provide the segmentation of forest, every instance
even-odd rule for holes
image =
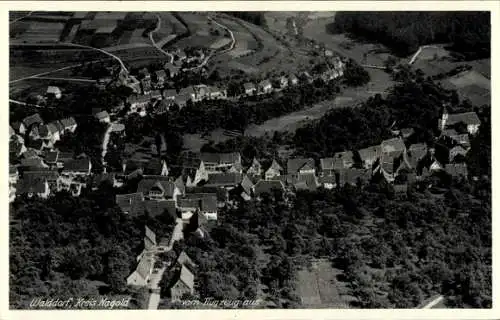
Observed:
[[[459,12],[340,12],[336,14],[334,22],[327,26],[328,31],[332,33],[349,33],[353,36],[381,42],[393,50],[396,55],[407,56],[413,53],[422,45],[434,43],[451,43],[450,49],[459,53],[467,60],[486,58],[490,57],[491,29],[489,12]]]

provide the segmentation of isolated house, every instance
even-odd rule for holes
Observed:
[[[60,88],[55,86],[49,86],[47,89],[46,94],[47,96],[52,97],[56,99],[60,99],[62,95]]]
[[[470,112],[454,114],[448,114],[447,108],[444,108],[442,116],[439,123],[439,130],[444,130],[453,126],[459,123],[463,123],[467,126],[467,131],[472,135],[476,134],[479,129],[481,122],[479,118],[475,112]]]
[[[98,121],[104,123],[109,123],[110,121],[110,117],[107,111],[102,111],[97,113],[96,112],[95,116]]]

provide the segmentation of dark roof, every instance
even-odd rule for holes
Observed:
[[[38,179],[30,180],[23,178],[18,181],[18,182],[16,186],[16,193],[18,194],[35,193],[41,193],[45,192],[46,189],[45,189],[47,180],[43,179]]]
[[[173,200],[162,200],[158,201],[154,200],[146,200],[144,201],[145,209],[149,214],[149,215],[153,217],[156,216],[163,214],[165,211],[172,215],[173,217],[177,217],[175,201]]]
[[[145,226],[145,238],[146,238],[153,243],[156,244],[156,234],[147,226]]]
[[[162,170],[163,163],[166,161],[162,160],[159,159],[155,158],[154,158],[149,161],[144,168],[144,174],[159,175],[161,174]]]
[[[205,164],[208,163],[233,163],[238,162],[241,160],[241,156],[239,152],[234,152],[232,153],[202,153],[200,154],[200,158]]]
[[[216,194],[218,202],[225,202],[227,199],[228,195],[228,191],[222,187],[208,186],[196,186],[198,187],[190,188],[188,190],[189,194],[188,192],[185,196],[187,197],[191,194]]]
[[[359,158],[360,156],[361,161],[366,161],[370,159],[373,160],[377,159],[380,155],[381,150],[380,146],[372,146],[370,147],[358,150]]]
[[[445,171],[449,174],[456,177],[457,176],[462,176],[467,177],[468,173],[467,166],[465,163],[457,163],[453,164],[447,164],[445,167]]]
[[[74,118],[73,117],[69,117],[61,120],[60,121],[64,128],[67,128],[73,126],[77,124]]]
[[[346,168],[352,166],[353,162],[354,162],[353,157],[353,152],[351,151],[343,151],[345,152],[340,152],[335,154],[334,157],[330,158],[324,158],[320,159],[320,163],[322,170],[341,169]]]
[[[82,158],[78,159],[72,159],[64,163],[63,173],[64,172],[88,172],[90,168],[91,164],[90,159],[86,158]]]
[[[33,124],[39,124],[43,123],[41,116],[37,113],[34,114],[24,118],[22,121],[25,127],[27,128]]]
[[[244,175],[242,180],[241,185],[244,191],[248,194],[250,194],[252,189],[254,185],[252,181],[249,179],[247,175]]]
[[[150,190],[155,187],[162,189],[164,193],[167,197],[173,197],[175,188],[175,182],[169,181],[167,177],[159,176],[144,176],[142,180],[138,184],[137,192],[141,192],[145,194],[149,193]]]
[[[314,159],[310,158],[296,158],[292,159],[289,159],[287,163],[287,173],[290,174],[296,174],[303,167],[307,165],[311,167],[311,168],[315,168],[315,163]]]
[[[207,183],[204,185],[209,186],[230,186],[239,184],[242,180],[242,174],[234,172],[228,172],[226,173],[214,173],[209,175]]]
[[[38,157],[34,158],[25,158],[21,160],[21,166],[25,167],[34,168],[45,168],[47,167],[44,163],[42,159]]]
[[[42,171],[24,171],[23,174],[23,179],[28,180],[26,181],[44,180],[48,180],[46,181],[52,182],[56,181],[58,179],[59,175],[58,171],[54,170],[44,170]]]
[[[144,209],[143,208],[144,195],[139,191],[138,193],[124,194],[116,194],[116,204],[120,207],[123,212],[133,215],[141,214]]]
[[[115,179],[116,175],[115,173],[101,173],[93,175],[91,182],[91,186],[94,187],[99,187],[103,182],[107,181],[113,184]]]
[[[284,191],[284,186],[282,181],[278,180],[261,180],[255,185],[254,189],[255,195],[259,195],[263,193],[271,193],[274,189],[282,191]]]
[[[164,70],[159,70],[155,71],[156,76],[159,78],[165,78],[166,76],[166,71]]]
[[[371,178],[371,174],[369,170],[352,168],[346,168],[348,169],[339,170],[338,175],[338,183],[341,187],[347,183],[352,184],[356,184],[358,180],[358,178],[362,181],[367,181]]]
[[[73,153],[67,152],[60,152],[56,150],[57,151],[50,151],[45,154],[45,161],[48,163],[65,162],[73,159]]]
[[[297,190],[307,190],[312,191],[316,190],[319,186],[319,183],[316,176],[313,174],[299,174],[295,183],[294,186]]]
[[[449,126],[457,123],[462,122],[468,125],[478,125],[482,123],[475,112],[465,112],[467,113],[449,114],[446,123]]]
[[[406,184],[396,184],[393,186],[395,193],[400,193],[398,194],[405,193],[408,191],[408,185]]]
[[[17,166],[13,165],[9,165],[9,174],[17,174],[18,172]]]

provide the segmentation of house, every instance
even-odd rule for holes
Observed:
[[[192,101],[191,95],[189,94],[180,94],[175,97],[174,102],[179,108],[179,110],[187,106],[188,101]]]
[[[254,187],[254,183],[249,179],[247,175],[244,175],[242,180],[240,184],[242,193],[241,191],[240,195],[241,195],[243,199],[247,201],[251,199],[253,187]]]
[[[186,187],[184,183],[182,175],[181,174],[174,182],[175,186],[179,189],[180,192],[183,196],[186,192]]]
[[[204,215],[207,220],[217,220],[218,209],[217,202],[217,195],[214,193],[188,193],[179,201],[179,205],[181,212],[188,213],[187,215],[183,215],[183,219],[185,217],[189,218],[194,211],[197,211],[203,215]]]
[[[270,80],[266,79],[264,80],[263,80],[259,83],[258,88],[259,93],[265,94],[269,93],[273,91],[273,88],[271,83]]]
[[[323,186],[323,188],[328,189],[332,189],[336,187],[337,185],[337,178],[335,173],[333,176],[320,176],[318,179],[319,184]]]
[[[156,176],[144,176],[143,178],[139,183],[137,188],[137,192],[143,193],[146,199],[151,200],[172,200],[176,201],[178,196],[183,194],[180,189],[176,186],[174,182],[169,180],[166,176],[160,176],[154,175]]]
[[[279,85],[280,88],[282,89],[288,86],[289,82],[289,81],[285,76],[281,76],[278,81]]]
[[[154,258],[150,255],[142,255],[136,268],[132,274],[127,278],[127,285],[132,286],[144,287],[148,285],[153,268],[154,264]]]
[[[99,189],[100,187],[103,183],[107,183],[113,187],[120,187],[123,185],[117,180],[116,173],[100,173],[92,176],[92,179],[90,179],[89,184],[90,189],[94,191]]]
[[[422,160],[428,153],[428,149],[426,144],[422,143],[417,143],[419,144],[412,144],[404,154],[403,152],[403,159],[402,163],[405,163],[408,167],[412,169],[416,169],[419,165]]]
[[[175,262],[177,266],[181,267],[184,266],[185,266],[192,271],[194,271],[197,266],[192,260],[186,253],[185,251],[181,251],[181,252],[178,256]]]
[[[340,152],[335,154],[332,158],[326,158],[320,159],[320,166],[321,172],[323,176],[334,176],[334,170],[344,169],[352,167],[354,163],[354,155],[352,151],[346,151]]]
[[[144,160],[128,159],[130,160],[123,161],[122,166],[122,173],[130,177],[140,175],[142,175],[145,167],[148,161]]]
[[[246,95],[253,95],[255,94],[257,90],[254,84],[249,82],[245,83],[244,82],[243,88],[244,86],[244,91]]]
[[[190,178],[188,175],[188,180],[187,185],[190,186],[194,186],[198,185],[201,181],[207,181],[209,176],[208,172],[205,168],[204,162],[202,161],[201,161],[198,168],[195,173],[194,179],[191,180],[193,181],[189,181],[189,177]]]
[[[445,171],[453,177],[461,177],[466,178],[468,177],[468,173],[467,166],[465,163],[455,163],[453,164],[447,164],[445,167]]]
[[[129,113],[139,113],[146,109],[151,104],[152,100],[151,96],[149,95],[141,95],[139,96],[132,96],[128,98],[128,102],[130,103],[130,109]]]
[[[72,117],[68,117],[70,118],[65,118],[60,120],[61,125],[62,125],[64,133],[65,132],[75,132],[76,128],[77,128],[77,124],[74,118]]]
[[[144,168],[144,174],[149,175],[153,175],[168,176],[169,172],[167,165],[165,160],[155,159],[151,159]]]
[[[232,188],[240,184],[242,180],[242,175],[241,173],[229,172],[223,172],[221,173],[216,173],[210,174],[208,175],[208,179],[205,185],[205,186],[210,187],[215,187]]]
[[[468,150],[464,149],[462,146],[458,145],[457,145],[450,149],[449,150],[448,162],[450,163],[454,162],[455,158],[456,157],[458,156],[465,157],[468,152]]]
[[[60,191],[60,177],[58,171],[54,170],[42,169],[38,169],[36,170],[25,170],[22,175],[22,178],[28,181],[47,181],[50,191],[53,192]]]
[[[171,296],[172,301],[178,301],[187,294],[191,295],[194,294],[194,276],[185,265],[182,265],[179,275],[177,279],[170,288]]]
[[[310,158],[295,158],[293,159],[289,159],[287,163],[287,174],[291,176],[296,176],[300,174],[315,174],[315,163],[314,159]]]
[[[285,190],[285,186],[281,180],[260,180],[255,185],[253,189],[254,194],[257,198],[258,197],[262,196],[262,194],[266,193],[272,195],[274,191],[279,192],[283,194]]]
[[[168,200],[144,200],[143,204],[144,206],[144,210],[148,213],[150,217],[154,217],[162,215],[166,213],[170,214],[173,218],[177,218],[177,212],[176,201],[172,199]]]
[[[36,196],[45,199],[50,195],[50,188],[47,180],[41,179],[34,179],[33,181],[27,178],[23,177],[23,178],[19,180],[16,186],[16,195],[25,195],[30,198]]]
[[[19,136],[15,135],[10,139],[9,144],[9,152],[10,156],[12,159],[16,159],[28,150],[24,144],[24,140]]]
[[[41,139],[48,140],[53,143],[54,143],[60,140],[60,134],[61,132],[55,122],[51,122],[51,123],[44,125],[40,126],[38,132]]]
[[[259,161],[254,157],[251,165],[248,169],[246,173],[248,175],[252,176],[256,176],[260,177],[262,173],[262,167]]]
[[[64,164],[65,163],[70,160],[72,160],[74,156],[73,153],[67,152],[61,152],[57,150],[53,151],[48,151],[45,155],[44,161],[51,167],[63,168]]]
[[[167,75],[165,70],[157,70],[156,72],[155,70],[154,76],[157,88],[158,87],[163,87],[164,83],[167,78]]]
[[[178,75],[180,68],[171,63],[167,62],[168,63],[165,63],[163,68],[167,71],[170,78],[172,78]]]
[[[404,139],[410,138],[409,137],[414,134],[414,132],[415,132],[413,128],[404,128],[398,131],[400,131],[399,135]]]
[[[33,126],[43,124],[43,121],[41,117],[38,113],[36,113],[34,114],[24,118],[22,121],[23,127],[24,125],[25,130],[27,130]]]
[[[226,99],[227,97],[227,92],[225,89],[221,89],[218,87],[214,86],[210,86],[209,88],[210,92],[209,98],[213,100],[216,99]]]
[[[27,128],[25,126],[23,122],[13,122],[12,125],[13,130],[19,134],[23,134],[25,133]]]
[[[38,171],[49,168],[49,166],[45,164],[43,160],[39,157],[32,157],[30,158],[25,158],[21,160],[20,167],[25,171]]]
[[[408,191],[408,185],[406,184],[394,184],[393,188],[394,190],[395,197],[399,199],[404,199],[407,197]]]
[[[168,89],[163,91],[163,96],[165,100],[170,100],[174,101],[176,96],[177,96],[177,91],[174,89]]]
[[[371,174],[370,170],[364,169],[350,168],[346,168],[348,169],[343,169],[338,171],[337,178],[337,186],[342,187],[347,184],[357,186],[359,182],[363,184],[367,182],[371,179]]]
[[[236,164],[239,164],[241,167],[241,155],[237,151],[232,153],[201,153],[199,157],[204,164],[205,170],[209,173],[223,172],[228,170]]]
[[[291,73],[288,77],[288,85],[293,86],[297,85],[299,81],[299,80],[296,75],[292,74]]]
[[[64,163],[64,166],[62,172],[63,175],[74,176],[86,176],[90,175],[92,167],[92,166],[91,162],[89,158],[81,158],[79,159],[72,159]]]
[[[118,207],[126,214],[134,216],[142,214],[144,211],[144,205],[143,207],[144,200],[144,196],[142,192],[135,192],[137,193],[123,194],[117,194],[115,197],[115,201]]]
[[[283,169],[274,158],[269,168],[266,170],[265,175],[265,179],[267,180],[271,180],[282,175]]]
[[[100,122],[105,123],[109,123],[110,121],[110,116],[107,111],[102,111],[95,114],[95,118]]]
[[[361,149],[357,151],[361,164],[361,166],[367,169],[371,169],[376,162],[379,158],[381,153],[381,147],[379,146],[372,146],[367,148]]]
[[[311,191],[315,191],[320,185],[319,181],[314,173],[306,173],[304,174],[299,174],[294,184],[294,187],[296,191],[303,190]]]
[[[156,234],[147,226],[145,226],[145,231],[144,244],[145,250],[149,251],[155,248],[157,244],[156,241]]]
[[[207,86],[202,84],[200,85],[193,86],[193,88],[195,92],[195,98],[192,100],[195,101],[201,101],[205,99],[210,99],[210,88]]]
[[[454,114],[449,114],[446,108],[444,108],[442,116],[439,123],[439,130],[444,130],[452,127],[459,123],[463,123],[466,125],[468,133],[472,135],[476,134],[479,129],[481,122],[479,118],[475,112],[470,112]]]
[[[177,97],[181,96],[186,97],[187,100],[190,100],[194,102],[199,101],[198,99],[197,101],[197,93],[194,87],[192,86],[188,86],[190,87],[181,88]]]
[[[404,141],[399,137],[395,137],[397,138],[393,138],[382,141],[381,146],[381,151],[382,155],[386,155],[395,158],[399,157],[405,152],[406,148]]]
[[[47,89],[46,94],[48,97],[52,97],[56,99],[60,99],[62,95],[61,92],[60,88],[55,86],[49,86]]]

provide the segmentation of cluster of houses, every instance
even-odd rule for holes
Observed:
[[[144,238],[144,249],[136,259],[137,262],[135,270],[126,278],[127,285],[137,287],[147,287],[153,291],[159,293],[160,289],[158,284],[165,271],[172,273],[171,281],[168,285],[172,301],[177,301],[187,294],[194,295],[194,282],[195,278],[194,273],[196,265],[184,251],[177,255],[172,249],[171,245],[168,245],[168,238],[162,238],[157,244],[156,235],[151,229],[146,226]],[[159,256],[163,253],[172,253],[169,255]]]
[[[136,95],[129,97],[128,102],[130,105],[129,113],[137,113],[144,117],[150,111],[156,114],[162,114],[169,110],[172,106],[177,105],[179,109],[185,107],[190,100],[193,103],[205,100],[210,100],[227,99],[227,89],[201,84],[182,88],[178,91],[174,89],[164,89],[165,82],[170,78],[174,77],[180,72],[180,68],[169,62],[166,62],[163,69],[154,71],[152,74],[146,68],[140,69],[138,79],[133,88]],[[298,76],[292,73],[287,76],[283,75],[274,79],[264,79],[258,83],[250,82],[244,83],[242,88],[243,96],[251,96],[268,94],[276,90],[281,90],[287,87],[294,86],[299,84],[299,80],[308,83],[313,82],[315,78],[306,71],[299,74]],[[331,81],[344,75],[345,63],[338,57],[332,59],[331,66],[317,77],[325,82]]]

